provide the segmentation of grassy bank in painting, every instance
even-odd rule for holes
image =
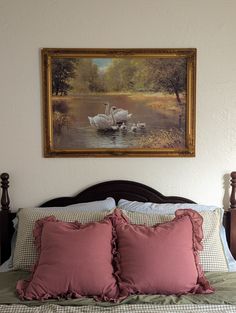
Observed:
[[[54,138],[55,148],[62,149],[80,149],[113,148],[184,148],[185,144],[185,95],[180,95],[183,104],[181,105],[177,102],[175,95],[167,95],[160,92],[156,93],[147,93],[129,92],[125,93],[116,92],[104,93],[82,94],[78,96],[52,96]],[[131,116],[126,123],[126,130],[119,129],[106,131],[102,131],[91,126],[89,121],[88,116],[93,117],[99,114],[105,114],[105,109],[104,103],[109,103],[110,107],[114,106],[128,111]],[[143,122],[145,126],[142,130],[136,126]]]
[[[143,148],[143,149],[148,148],[156,149],[175,148],[183,148],[185,145],[185,140],[184,131],[181,129],[176,128],[176,129],[165,130],[155,131],[157,132],[152,132],[148,135],[144,136],[141,137],[139,144],[139,146]]]

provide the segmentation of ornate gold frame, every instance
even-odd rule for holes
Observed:
[[[44,156],[47,157],[195,157],[195,129],[196,119],[195,115],[196,97],[196,60],[197,50],[193,48],[167,49],[93,49],[49,48],[45,48],[41,50],[42,64],[42,79],[43,95],[44,117]],[[51,60],[56,57],[71,58],[85,57],[100,58],[104,57],[109,58],[134,57],[143,57],[147,58],[151,57],[160,58],[186,58],[187,62],[187,89],[186,96],[187,100],[186,107],[185,140],[186,144],[183,149],[167,148],[158,149],[146,148],[134,148],[121,149],[107,148],[85,149],[72,149],[64,150],[55,148],[53,138],[52,112],[51,97],[52,81]]]

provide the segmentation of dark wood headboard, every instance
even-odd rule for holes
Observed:
[[[192,200],[181,197],[173,196],[165,196],[160,193],[152,188],[140,183],[132,181],[122,180],[115,180],[111,181],[108,181],[96,184],[82,191],[74,197],[65,197],[57,198],[53,199],[41,204],[41,207],[65,206],[77,203],[88,202],[92,201],[103,200],[108,197],[113,197],[116,201],[117,204],[120,199],[125,199],[135,201],[147,202],[164,203],[194,203]]]
[[[46,202],[41,203],[39,206],[44,207],[52,207],[59,206],[61,207],[73,204],[106,199],[106,197],[113,197],[117,203],[120,198],[135,201],[162,203],[196,203],[193,201],[186,198],[175,196],[165,196],[158,191],[146,185],[136,182],[124,180],[114,180],[100,183],[87,188],[76,195],[71,197],[61,197],[52,199]],[[0,259],[1,263],[7,259],[10,255],[11,239],[14,229],[13,230],[12,220],[16,215],[10,211],[10,201],[8,193],[9,181],[9,176],[6,172],[1,175],[2,198],[1,199],[0,224]],[[225,214],[225,226],[228,240],[232,254],[236,257],[236,196],[235,198],[236,190],[236,172],[231,172],[231,180],[232,190],[230,200],[230,208]]]

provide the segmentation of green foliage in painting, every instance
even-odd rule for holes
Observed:
[[[148,74],[153,91],[160,91],[165,92],[171,94],[175,94],[177,99],[178,103],[181,104],[180,93],[186,90],[186,60],[182,59],[158,59],[155,58],[151,59],[147,59],[146,61],[148,69]]]
[[[116,92],[120,93],[129,92],[161,92],[175,95],[178,103],[181,104],[181,100],[180,93],[186,91],[186,72],[187,66],[186,59],[180,58],[111,58],[109,64],[106,68],[102,68],[91,58],[78,58],[74,59],[64,58],[57,58],[53,60],[52,73],[52,89],[53,95],[66,95],[69,93],[76,95],[98,92]]]
[[[53,58],[52,61],[52,94],[57,96],[60,95],[67,95],[68,93],[72,88],[70,81],[71,78],[74,78],[75,73],[76,59],[64,58]]]
[[[100,77],[97,65],[92,62],[92,59],[86,58],[81,58],[80,60],[79,58],[76,67],[75,79],[74,80],[73,89],[77,91],[79,93],[83,93],[96,92],[103,91],[102,84],[100,80]]]
[[[135,63],[132,59],[114,59],[112,63],[108,68],[105,74],[105,89],[109,90],[110,91],[125,91],[123,92],[129,91],[133,91],[134,89],[134,78],[135,74],[138,70]]]

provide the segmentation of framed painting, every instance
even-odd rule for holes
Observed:
[[[44,157],[191,157],[195,156],[195,108],[196,86],[196,48],[173,49],[65,49],[43,48],[42,55],[43,90],[44,114]]]

